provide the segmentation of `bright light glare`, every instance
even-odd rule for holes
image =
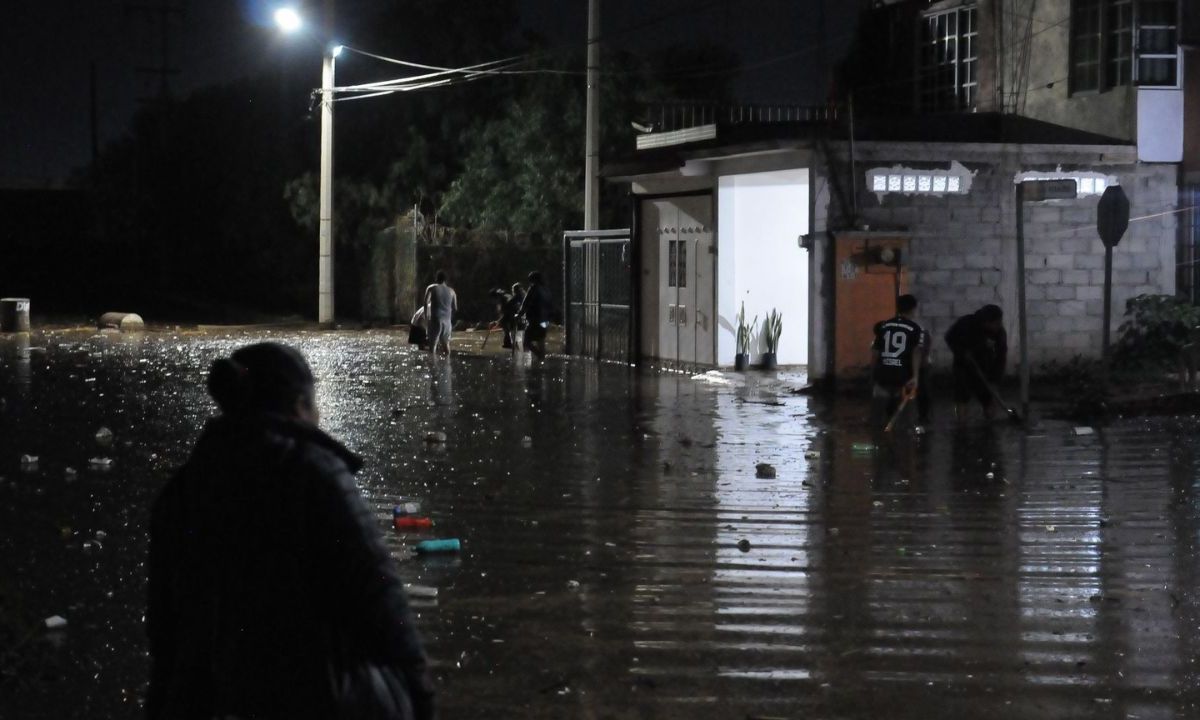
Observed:
[[[334,45],[331,50],[332,57],[336,58],[340,56],[344,48],[344,45]]]
[[[300,29],[303,23],[302,19],[296,10],[290,7],[281,7],[274,12],[274,19],[278,27],[285,33],[291,33]]]

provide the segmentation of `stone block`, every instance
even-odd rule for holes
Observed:
[[[1103,289],[1101,286],[1089,285],[1080,285],[1074,288],[1075,294],[1075,299],[1086,301],[1089,300],[1101,300],[1103,297]]]
[[[1133,288],[1133,296],[1149,294],[1152,295],[1158,294],[1162,294],[1162,290],[1161,286],[1148,284],[1146,285],[1140,285]]]
[[[1134,269],[1157,270],[1160,266],[1160,259],[1157,253],[1143,252],[1138,253],[1130,253],[1133,262],[1132,266]],[[1114,260],[1114,268],[1115,266],[1115,258]]]
[[[942,254],[937,257],[935,264],[938,269],[955,270],[961,269],[966,267],[966,262],[964,256],[960,254]]]
[[[957,270],[952,273],[951,284],[957,286],[978,286],[981,282],[981,275],[979,271],[971,270]]]
[[[923,286],[941,286],[947,284],[950,279],[950,272],[946,270],[922,270],[913,274],[913,280],[914,284],[918,283]]]
[[[1090,285],[1090,273],[1086,270],[1064,270],[1062,273],[1062,283],[1068,285]]]
[[[992,269],[999,267],[998,260],[995,256],[981,253],[970,253],[965,256],[965,264],[968,269]]]
[[[1066,270],[1073,268],[1074,256],[1069,254],[1064,254],[1060,253],[1047,255],[1045,263],[1046,267]]]
[[[1061,317],[1082,317],[1086,315],[1086,306],[1083,301],[1075,300],[1066,300],[1058,303],[1057,314]]]
[[[1045,269],[1027,270],[1027,279],[1029,283],[1043,285],[1060,284],[1062,275],[1061,270],[1053,269]]]
[[[1045,300],[1047,296],[1047,288],[1053,286],[1043,285],[1026,284],[1026,300]]]
[[[1049,300],[1072,300],[1076,299],[1076,287],[1060,284],[1046,286],[1046,298]]]
[[[1134,268],[1133,256],[1127,253],[1114,252],[1113,259],[1113,268],[1116,270],[1129,270]]]
[[[1103,269],[1094,269],[1090,271],[1091,277],[1091,284],[1102,286],[1105,280],[1105,274]]]
[[[1025,214],[1026,220],[1032,223],[1037,223],[1059,225],[1062,223],[1062,207],[1046,205],[1038,205],[1031,207],[1027,204],[1025,207]]]
[[[919,306],[918,311],[922,319],[943,318],[947,318],[951,317],[952,311],[951,303],[942,301],[935,301],[927,302],[921,301]],[[918,296],[919,301],[921,296]]]
[[[990,206],[985,206],[980,211],[980,220],[984,223],[999,223],[1001,220],[1001,212],[998,207]]]
[[[963,297],[972,302],[981,305],[996,302],[998,298],[994,287],[988,286],[964,287]]]
[[[1087,300],[1085,303],[1086,314],[1091,317],[1101,317],[1103,314],[1103,300]],[[1114,307],[1122,307],[1124,306],[1114,302]]]
[[[1048,300],[1028,301],[1027,297],[1028,314],[1031,316],[1044,317],[1048,318],[1053,317],[1057,317],[1059,313],[1058,307],[1060,303],[1057,301]]]
[[[1049,331],[1058,332],[1071,332],[1077,330],[1080,323],[1079,319],[1075,317],[1070,317],[1056,316],[1045,318],[1044,321],[1045,329]]]
[[[982,286],[995,287],[999,286],[1002,278],[1002,274],[1000,270],[983,270],[980,274],[981,278],[980,281]]]
[[[1103,253],[1095,254],[1088,254],[1077,254],[1073,256],[1074,260],[1074,267],[1081,270],[1091,270],[1102,269],[1104,265],[1104,258]]]
[[[1144,270],[1114,269],[1113,274],[1113,280],[1114,284],[1133,286],[1151,284],[1148,273]],[[1103,277],[1103,271],[1101,271],[1101,277]],[[1116,267],[1114,261],[1114,268]]]

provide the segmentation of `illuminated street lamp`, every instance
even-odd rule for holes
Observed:
[[[334,77],[335,59],[343,49],[341,45],[326,46],[323,53],[321,99],[321,139],[320,162],[318,315],[318,322],[321,326],[330,327],[334,324],[334,262],[333,229],[333,106],[335,81]],[[290,7],[281,7],[274,12],[274,20],[282,32],[291,34],[303,28],[303,20],[297,11]]]

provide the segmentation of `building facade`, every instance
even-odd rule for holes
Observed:
[[[1133,222],[1114,256],[1114,326],[1120,321],[1125,299],[1140,294],[1193,293],[1195,247],[1200,240],[1188,197],[1199,199],[1200,123],[1191,24],[1195,9],[1173,0],[894,0],[875,2],[863,17],[860,43],[845,62],[841,80],[848,102],[820,116],[795,110],[701,113],[702,123],[660,123],[640,138],[637,153],[608,167],[609,180],[628,183],[634,196],[640,308],[634,313],[640,358],[718,365],[732,364],[737,314],[744,302],[747,318],[786,307],[780,362],[807,365],[814,378],[854,375],[869,361],[870,325],[888,313],[896,292],[911,291],[922,300],[920,316],[937,337],[959,316],[990,302],[1004,307],[1016,357],[1016,183],[1032,179],[1074,179],[1078,197],[1025,207],[1027,309],[1031,363],[1100,353],[1104,252],[1095,229],[1095,207],[1104,188],[1119,183],[1131,200]],[[688,302],[663,303],[683,237],[705,238],[687,262],[701,262],[710,276]],[[690,334],[706,350],[684,357],[654,337],[708,317],[709,335]]]

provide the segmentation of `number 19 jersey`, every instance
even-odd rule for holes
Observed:
[[[900,315],[891,319],[876,324],[873,347],[879,354],[879,360],[874,373],[874,381],[879,385],[890,388],[899,388],[917,375],[918,370],[914,363],[914,352],[919,348],[924,350],[926,334],[918,324]]]

